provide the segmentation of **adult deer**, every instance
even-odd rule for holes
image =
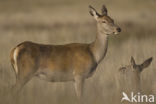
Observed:
[[[108,16],[106,7],[103,4],[102,9],[102,14],[100,14],[91,6],[89,6],[90,10],[90,14],[93,16],[97,23],[97,30],[98,30],[95,41],[89,44],[77,43],[68,44],[64,45],[49,45],[39,44],[31,42],[24,42],[16,46],[11,52],[11,63],[15,71],[17,80],[14,89],[15,91],[19,91],[32,77],[37,76],[42,79],[52,82],[57,82],[74,81],[75,85],[76,93],[80,102],[82,101],[81,98],[83,90],[84,80],[92,75],[95,70],[97,66],[102,60],[105,56],[107,51],[108,43],[108,37],[112,34],[117,34],[122,30],[118,27],[120,26],[115,25],[113,19],[112,19]]]
[[[141,87],[140,84],[140,75],[143,70],[144,69],[148,67],[151,63],[153,58],[151,57],[146,60],[141,64],[136,64],[136,63],[133,57],[131,57],[130,65],[129,65],[119,68],[119,72],[117,78],[116,77],[117,81],[117,86],[119,90],[131,92],[133,91],[134,92],[139,91]]]

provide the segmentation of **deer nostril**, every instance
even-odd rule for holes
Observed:
[[[120,32],[121,32],[121,28],[117,28],[117,31]]]

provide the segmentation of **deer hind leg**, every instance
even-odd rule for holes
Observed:
[[[18,76],[17,74],[17,77],[15,85],[13,87],[13,94],[15,94],[19,93],[25,84],[30,80],[31,80],[31,79],[34,75],[30,73],[31,74],[29,74],[25,76],[19,76],[21,75]]]
[[[38,67],[36,63],[35,64],[35,59],[33,62],[32,59],[29,58],[27,61],[23,62],[21,58],[21,61],[20,59],[17,66],[18,70],[18,73],[16,73],[16,83],[13,88],[13,92],[16,93],[20,92],[20,91],[26,83],[30,80],[31,80],[32,77],[35,76],[35,72],[37,71]]]
[[[77,95],[79,104],[83,104],[83,90],[84,82],[84,78],[83,77],[78,75],[79,76],[75,76],[74,80],[75,78],[75,84],[74,82],[76,94]]]
[[[20,64],[24,62],[20,61],[19,61],[17,65],[17,67],[12,66],[14,67],[12,68],[18,68],[18,73],[15,72],[16,76],[16,83],[10,90],[8,94],[10,94],[7,96],[11,99],[8,101],[15,102],[13,103],[17,104],[19,96],[19,94],[22,88],[34,75],[37,70],[36,64],[31,64],[29,60],[25,62],[23,63],[25,64]]]

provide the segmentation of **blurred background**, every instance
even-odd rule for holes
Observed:
[[[109,16],[113,18],[116,23],[121,27],[122,31],[119,36],[111,36],[109,39],[109,45],[107,54],[105,58],[99,65],[97,69],[95,74],[90,78],[86,80],[84,96],[86,104],[121,104],[116,102],[122,99],[116,99],[115,93],[116,89],[115,84],[115,76],[118,71],[118,68],[124,65],[130,64],[130,57],[132,56],[136,59],[136,63],[142,63],[146,59],[152,56],[154,59],[151,65],[141,73],[141,82],[142,88],[144,93],[151,94],[156,94],[156,71],[155,67],[156,47],[155,48],[156,40],[156,0],[0,0],[0,104],[4,104],[4,99],[10,99],[4,96],[8,89],[12,87],[15,83],[15,74],[11,66],[9,57],[11,49],[15,47],[18,44],[24,41],[31,41],[39,43],[48,44],[63,44],[76,42],[83,43],[89,43],[94,41],[96,33],[96,23],[90,15],[88,11],[88,5],[91,5],[95,8],[100,12],[102,4],[105,4],[108,10]],[[27,83],[23,89],[18,97],[18,102],[16,104],[76,104],[76,95],[74,91],[74,87],[72,82],[60,83],[50,83],[39,79],[34,77],[32,80]],[[13,104],[16,102],[9,101]]]

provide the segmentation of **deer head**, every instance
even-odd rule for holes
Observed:
[[[134,87],[138,89],[139,87],[140,89],[140,74],[143,70],[144,69],[148,67],[151,63],[153,59],[152,57],[151,57],[146,60],[141,64],[136,64],[136,63],[133,57],[131,57],[130,63],[131,64],[120,68],[119,70],[122,74],[123,77],[124,75],[124,81],[125,79],[126,83],[130,83],[132,84],[128,86],[130,87],[132,85],[133,89]]]
[[[90,14],[93,16],[97,23],[98,29],[99,32],[106,35],[117,34],[120,32],[121,32],[121,31],[120,27],[115,24],[113,19],[112,18],[108,16],[108,12],[106,7],[104,6],[106,5],[103,5],[101,10],[101,14],[100,14],[91,6],[89,6],[90,10]]]
[[[130,63],[131,64],[124,67],[121,67],[119,70],[119,71],[126,72],[130,71],[134,73],[140,74],[143,70],[144,69],[148,67],[151,63],[153,59],[152,57],[151,57],[146,60],[141,64],[136,64],[136,63],[133,57],[131,57]]]

